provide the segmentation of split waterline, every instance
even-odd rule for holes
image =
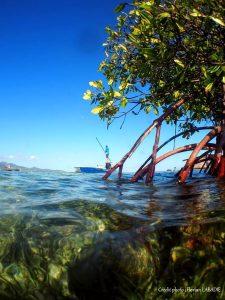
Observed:
[[[148,187],[143,183],[130,184],[130,174],[119,182],[113,177],[107,181],[101,181],[101,174],[81,174],[61,172],[1,172],[0,179],[0,299],[38,299],[131,299],[135,300],[150,299],[225,299],[225,274],[225,180],[196,175],[184,185],[177,185],[171,172],[156,173],[153,183]]]

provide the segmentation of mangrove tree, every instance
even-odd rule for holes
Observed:
[[[146,176],[146,183],[150,182],[154,175],[156,164],[169,156],[185,151],[192,151],[184,166],[178,174],[178,182],[184,182],[196,163],[206,160],[208,164],[208,172],[214,175],[223,176],[225,172],[224,156],[225,152],[225,51],[224,47],[225,33],[225,4],[223,0],[169,0],[165,1],[155,0],[138,0],[131,3],[122,3],[115,10],[118,15],[116,26],[105,28],[108,34],[107,41],[103,44],[105,48],[105,58],[99,66],[99,70],[106,79],[93,81],[89,83],[91,87],[84,95],[84,100],[89,100],[96,106],[92,109],[92,113],[97,114],[110,125],[116,118],[121,117],[125,119],[128,113],[138,114],[143,112],[147,114],[154,111],[156,118],[136,141],[133,146],[123,158],[110,169],[103,178],[107,178],[118,168],[120,178],[125,161],[134,153],[137,148],[153,129],[156,129],[155,141],[151,155],[137,171],[131,180],[136,181]],[[179,134],[185,138],[200,130],[209,130],[206,136],[198,143],[184,146],[158,157],[156,152],[163,147],[159,145],[161,126],[164,121],[170,124],[176,124],[182,117],[183,121],[180,127],[181,132],[169,140],[173,140]],[[210,126],[198,128],[198,125],[203,121],[208,121]],[[206,150],[205,155],[198,156],[201,150]],[[216,143],[209,143],[214,139]]]

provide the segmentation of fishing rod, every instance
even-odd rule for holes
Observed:
[[[103,151],[105,154],[105,151],[102,145],[96,136],[96,139]],[[111,163],[110,157],[109,159],[110,163]]]
[[[102,145],[96,136],[96,139],[103,151],[105,154],[105,151]]]

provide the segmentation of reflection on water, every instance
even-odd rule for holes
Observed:
[[[151,186],[145,186],[144,183],[131,184],[126,177],[120,182],[114,179],[104,182],[98,175],[65,173],[61,172],[44,173],[0,172],[0,299],[30,299],[34,300],[47,299],[130,299],[134,300],[161,299],[225,299],[225,263],[224,259],[225,245],[225,185],[223,180],[215,180],[211,178],[197,176],[184,185],[176,185],[172,173],[158,173]]]

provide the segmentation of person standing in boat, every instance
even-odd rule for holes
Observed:
[[[109,148],[107,144],[105,148],[106,162],[105,167],[107,170],[111,168],[111,163],[109,157]]]

